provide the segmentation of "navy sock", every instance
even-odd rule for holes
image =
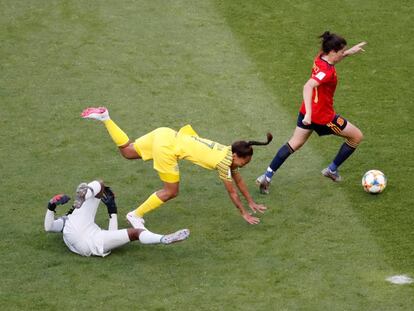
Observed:
[[[266,173],[265,173],[267,177],[271,178],[274,172],[281,166],[284,162],[294,151],[287,142],[285,145],[284,145],[280,148],[275,156],[269,166],[272,172],[269,172],[269,168]],[[271,175],[271,176],[268,176],[268,174]]]
[[[329,165],[329,169],[331,172],[335,172],[337,169],[337,165],[333,162]]]
[[[339,166],[354,152],[356,148],[354,148],[349,145],[345,142],[341,147],[338,152],[335,158],[331,164],[329,165],[329,169],[332,171],[336,171]]]

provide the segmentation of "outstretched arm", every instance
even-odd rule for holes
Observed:
[[[237,187],[240,191],[247,201],[249,206],[254,213],[258,212],[263,213],[265,212],[266,208],[264,205],[255,203],[251,196],[245,183],[240,173],[236,171],[232,173],[233,180],[234,180]]]
[[[228,180],[223,180],[224,184],[225,187],[231,199],[234,204],[238,209],[241,215],[248,223],[253,224],[258,224],[260,221],[260,219],[249,214],[244,208],[236,189],[233,184],[232,181]]]
[[[55,195],[48,203],[44,221],[44,227],[46,232],[60,232],[62,231],[64,226],[65,220],[62,218],[55,219],[55,210],[57,206],[57,205],[61,205],[67,203],[70,199],[67,195],[61,194],[57,195]]]
[[[365,50],[362,48],[368,43],[364,41],[352,47],[344,52],[344,57],[356,54],[360,52],[364,52]]]

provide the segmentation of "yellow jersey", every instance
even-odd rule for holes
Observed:
[[[178,170],[177,159],[184,159],[210,170],[217,169],[221,179],[227,180],[231,180],[231,174],[232,155],[231,146],[226,146],[210,140],[199,137],[197,133],[192,129],[191,125],[186,125],[177,132],[169,128],[159,128],[135,140],[134,147],[144,160],[154,159],[154,168],[158,171],[164,173],[178,174]]]

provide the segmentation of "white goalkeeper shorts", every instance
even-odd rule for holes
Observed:
[[[66,225],[63,234],[63,238],[65,243],[71,251],[83,256],[99,256],[103,257],[109,255],[111,250],[126,244],[130,241],[128,236],[127,229],[109,231],[100,229],[96,224],[95,230],[87,232],[68,232],[71,230],[66,230]]]

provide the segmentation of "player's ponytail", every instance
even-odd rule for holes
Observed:
[[[337,52],[345,47],[347,43],[345,39],[337,34],[331,33],[328,31],[326,31],[321,35],[319,37],[321,40],[321,50],[326,54],[333,50]]]
[[[267,133],[267,140],[266,142],[252,141],[237,141],[232,144],[232,153],[236,153],[237,155],[238,156],[243,158],[254,155],[253,154],[253,145],[267,145],[272,141],[273,137],[271,133]]]

